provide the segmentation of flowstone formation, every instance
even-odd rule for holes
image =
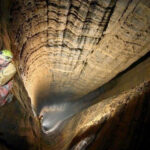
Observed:
[[[107,149],[111,150],[130,149],[142,150],[148,143],[148,135],[150,120],[149,110],[150,76],[150,2],[146,0],[47,0],[11,0],[9,24],[7,30],[11,43],[11,48],[15,56],[14,60],[17,70],[17,74],[14,79],[14,85],[13,92],[15,97],[13,102],[0,110],[2,115],[7,111],[11,118],[0,116],[0,148],[8,150],[12,149],[16,150],[21,148],[16,146],[19,140],[15,139],[13,143],[11,139],[14,134],[12,126],[15,124],[18,128],[15,131],[18,137],[24,145],[25,149],[54,150],[103,150]],[[58,126],[49,134],[45,134],[40,123],[44,117],[44,113],[48,110],[51,116],[48,120],[48,124],[54,122],[53,126]],[[1,35],[1,39],[7,43],[8,39]],[[8,123],[8,128],[2,128]],[[12,119],[16,115],[16,122]],[[9,106],[12,113],[8,112]],[[69,116],[64,119],[64,114]],[[70,105],[78,103],[78,105]],[[19,116],[17,112],[21,112]]]

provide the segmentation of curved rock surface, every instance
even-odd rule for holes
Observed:
[[[42,99],[41,95],[48,94],[56,94],[65,93],[69,95],[77,97],[82,96],[92,91],[107,82],[142,56],[149,51],[150,47],[149,43],[150,39],[150,7],[149,2],[144,0],[140,1],[136,0],[132,1],[131,0],[123,1],[109,0],[105,1],[97,0],[90,0],[86,1],[76,0],[63,0],[59,1],[55,0],[36,0],[16,1],[14,0],[13,6],[11,11],[12,17],[13,41],[15,47],[14,52],[17,53],[18,66],[26,88],[32,100],[32,104],[36,105],[36,99]]]
[[[15,96],[14,101],[1,109],[0,122],[0,149],[7,150],[11,149],[19,150],[18,144],[22,144],[22,147],[33,150],[86,150],[84,149],[93,150],[114,150],[133,149],[140,150],[146,148],[150,139],[148,134],[150,122],[149,100],[150,90],[150,60],[149,55],[150,47],[150,2],[147,0],[23,0],[12,0],[10,10],[10,24],[7,30],[4,22],[0,23],[0,48],[7,47],[12,49],[15,57],[14,62],[17,68],[17,74],[14,79],[14,85],[13,92]],[[87,104],[88,108],[81,110],[79,105],[73,109],[80,110],[75,112],[71,118],[63,119],[60,127],[51,134],[46,135],[41,130],[38,118],[31,111],[33,106],[38,116],[42,105],[48,101],[71,102],[79,102],[80,98],[84,98],[81,104]],[[6,9],[3,18],[8,18]],[[16,138],[12,139],[15,134]],[[11,42],[11,46],[9,38],[10,36]],[[8,114],[7,118],[4,114]]]

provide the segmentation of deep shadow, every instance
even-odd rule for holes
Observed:
[[[0,145],[4,145],[6,147],[11,150],[26,150],[30,148],[31,146],[27,141],[27,137],[21,136],[20,136],[17,134],[11,134],[7,132],[3,133],[5,134],[0,134]]]
[[[38,147],[38,143],[35,144],[37,145],[33,145],[33,141],[28,140],[30,139],[33,139],[34,141],[33,135],[38,138],[36,134],[35,136],[34,133],[32,129],[32,125],[30,125],[30,122],[33,123],[31,120],[30,114],[28,114],[16,99],[15,97],[14,97],[12,102],[8,103],[7,103],[2,107],[0,109],[0,146],[4,147],[9,150],[34,150]],[[33,128],[36,127],[35,125]]]

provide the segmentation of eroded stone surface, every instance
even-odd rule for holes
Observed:
[[[100,150],[108,149],[112,150],[127,149],[136,149],[141,150],[149,142],[147,137],[149,122],[149,83],[141,84],[143,82],[149,80],[149,58],[142,64],[118,78],[114,80],[115,84],[111,82],[106,87],[104,86],[105,93],[97,99],[101,101],[100,102],[86,109],[64,122],[59,130],[48,136],[40,132],[37,120],[33,115],[30,103],[30,97],[32,105],[36,105],[36,99],[42,100],[48,93],[56,95],[60,93],[72,96],[79,97],[84,95],[107,82],[142,56],[149,51],[150,31],[150,3],[146,0],[128,0],[124,1],[120,0],[107,0],[103,1],[99,0],[83,0],[61,1],[53,0],[13,0],[11,12],[12,16],[11,18],[12,48],[15,55],[15,61],[17,68],[18,74],[15,78],[14,89],[13,91],[19,103],[15,101],[1,109],[0,122],[0,148],[5,149],[18,148],[12,140],[12,136],[15,135],[14,141],[25,144],[30,149],[50,149],[54,150],[81,149],[96,149]],[[5,42],[9,45],[9,38],[5,38]],[[23,80],[26,90],[22,84],[21,80]],[[8,36],[0,36],[1,39]],[[102,101],[104,97],[108,99]],[[3,127],[8,124],[7,128]],[[5,117],[5,113],[9,114]],[[110,88],[113,84],[113,89]]]
[[[69,93],[78,97],[87,93],[99,87],[114,77],[118,73],[126,68],[135,61],[149,51],[150,32],[149,28],[150,22],[150,7],[148,2],[135,0],[121,1],[110,0],[104,1],[97,0],[97,1],[92,0],[86,1],[75,0],[71,1],[58,1],[54,0],[48,1],[31,1],[15,1],[11,12],[13,17],[12,21],[13,33],[14,31],[13,41],[15,44],[15,49],[19,54],[17,58],[19,62],[18,66],[27,90],[31,98],[34,105],[37,98],[46,90],[52,93]]]
[[[87,141],[87,149],[101,149],[103,150],[107,148],[120,150],[121,148],[128,149],[136,148],[140,150],[142,146],[144,148],[148,143],[149,139],[149,135],[147,133],[149,130],[149,108],[149,93],[150,88],[149,86],[149,82],[145,82],[145,83],[133,89],[131,89],[116,96],[111,97],[104,100],[75,115],[74,117],[70,119],[65,123],[65,127],[61,130],[54,133],[54,135],[50,135],[44,140],[49,141],[49,148],[56,149],[56,150],[61,148],[63,150],[70,149],[74,149],[82,145],[84,149],[85,144],[82,143],[84,140],[89,138],[89,144]],[[139,144],[135,143],[138,141],[140,142]],[[143,142],[146,145],[142,145]],[[44,143],[43,149],[45,145]]]

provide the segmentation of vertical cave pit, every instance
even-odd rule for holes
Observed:
[[[14,79],[14,86],[13,90],[14,96],[14,101],[0,110],[2,114],[8,113],[8,117],[1,116],[0,133],[0,148],[4,149],[20,149],[20,146],[16,146],[20,140],[24,145],[25,149],[54,150],[103,150],[108,149],[112,150],[131,149],[141,150],[147,145],[149,137],[147,133],[149,130],[149,117],[150,73],[150,3],[146,0],[125,0],[90,0],[86,1],[78,0],[12,0],[10,7],[10,18],[7,30],[11,41],[11,47],[14,54],[14,62],[18,71]],[[48,120],[48,128],[50,123],[55,127],[60,124],[51,134],[44,134],[38,119],[41,115]],[[13,135],[17,135],[17,138],[12,142]],[[8,128],[3,128],[3,124],[8,124]],[[16,115],[15,122],[11,114]],[[12,131],[15,125],[19,128]],[[48,111],[48,116],[43,114]]]

